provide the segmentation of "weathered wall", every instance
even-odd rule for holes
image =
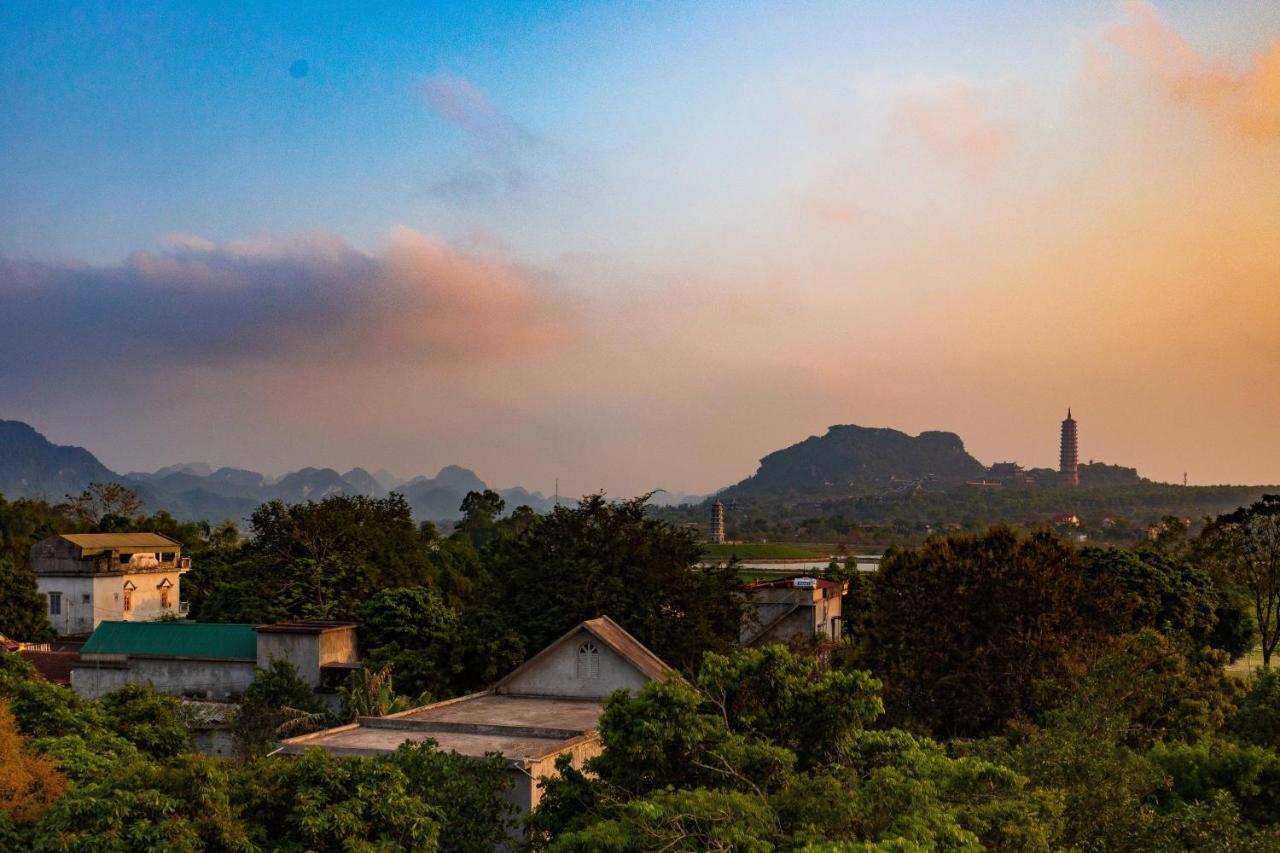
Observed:
[[[95,615],[95,577],[85,576],[37,576],[37,586],[40,593],[46,596],[46,614],[55,632],[61,636],[90,633],[102,618],[119,618],[108,615]],[[61,593],[60,614],[49,613],[50,604],[48,599],[49,593]]]
[[[126,581],[132,582],[136,588],[132,595],[132,609],[122,617],[129,621],[153,621],[165,616],[176,616],[179,610],[178,606],[180,586],[180,575],[176,572],[161,572],[129,573],[118,579],[121,591]],[[168,607],[161,607],[161,585],[165,580],[173,585],[168,592]]]
[[[215,700],[237,699],[252,681],[254,674],[254,661],[181,658],[156,658],[129,656],[124,666],[110,665],[96,666],[92,660],[83,660],[71,669],[71,686],[81,697],[94,698],[133,683],[149,683],[159,692],[181,695],[196,695]]]
[[[585,630],[580,630],[553,648],[550,652],[530,664],[512,680],[504,684],[502,689],[507,693],[585,698],[603,698],[617,689],[637,690],[650,680],[628,662]],[[599,676],[594,678],[578,677],[578,651],[583,642],[592,642],[600,652]]]
[[[357,633],[356,627],[352,627],[327,630],[320,635],[319,650],[319,662],[321,666],[337,663],[350,663],[360,661],[358,650]]]
[[[598,734],[575,744],[555,755],[546,757],[529,769],[534,781],[547,778],[558,778],[560,774],[555,765],[558,756],[566,753],[571,756],[571,767],[581,770],[587,760],[602,753],[602,745]],[[530,786],[529,811],[537,807],[543,795],[543,787],[540,781],[536,781]]]
[[[302,680],[312,688],[320,684],[319,635],[312,633],[261,631],[257,632],[257,665],[262,668],[268,668],[272,660],[286,660],[293,664]]]

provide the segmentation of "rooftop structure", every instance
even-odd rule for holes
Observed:
[[[1074,486],[1079,486],[1078,438],[1077,423],[1073,418],[1069,407],[1067,418],[1061,423],[1059,480],[1063,485]]]
[[[671,668],[608,617],[598,617],[578,625],[487,690],[384,717],[359,717],[355,723],[283,741],[282,751],[288,755],[318,746],[336,755],[370,755],[393,752],[403,743],[433,739],[441,749],[475,757],[501,752],[511,768],[513,785],[506,796],[524,814],[536,807],[541,797],[540,778],[556,775],[555,759],[567,753],[576,767],[601,751],[597,727],[605,698],[616,689],[636,690],[649,681],[668,679]]]
[[[183,615],[185,611],[180,599],[180,578],[190,567],[190,560],[181,556],[181,544],[168,536],[156,533],[92,533],[55,535],[34,544],[31,549],[31,561],[39,590],[46,598],[49,621],[59,636],[85,636],[105,620],[128,621],[149,621]]]
[[[257,635],[254,625],[244,624],[179,622],[135,623],[119,621],[103,621],[81,648],[81,655],[160,655],[168,657],[239,659],[256,660]]]
[[[740,632],[740,642],[744,645],[758,645],[770,643],[787,643],[796,638],[839,638],[842,615],[842,598],[848,589],[848,582],[801,576],[757,580],[745,586],[750,606]]]

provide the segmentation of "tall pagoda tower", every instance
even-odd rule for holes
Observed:
[[[714,544],[723,544],[725,540],[724,507],[720,500],[716,500],[712,505],[711,519],[709,531],[709,541]]]
[[[1059,481],[1063,486],[1079,486],[1078,439],[1077,423],[1073,418],[1069,407],[1067,417],[1061,424]]]

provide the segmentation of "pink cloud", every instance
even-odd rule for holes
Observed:
[[[898,134],[926,152],[971,172],[985,173],[1010,156],[1017,147],[1019,135],[1014,123],[995,109],[990,95],[964,80],[950,79],[939,81],[923,81],[910,85],[898,94],[892,115],[893,125]]]
[[[1159,15],[1154,7],[1144,0],[1127,0],[1124,19],[1103,26],[1100,31],[1103,42],[1120,50],[1157,82],[1167,97],[1176,103],[1198,108],[1224,122],[1236,133],[1245,138],[1263,140],[1280,138],[1280,39],[1273,39],[1266,50],[1257,54],[1244,70],[1237,70],[1228,63],[1205,55],[1193,47]]]
[[[35,375],[56,375],[59,370],[117,372],[206,362],[273,363],[418,364],[423,367],[493,360],[542,351],[564,340],[576,320],[559,293],[526,269],[500,256],[467,253],[407,228],[397,228],[382,253],[362,253],[335,235],[320,232],[289,238],[262,237],[222,244],[188,236],[164,240],[165,251],[134,251],[122,265],[97,267],[45,264],[0,257],[0,358]],[[92,363],[79,357],[84,341],[94,340]]]

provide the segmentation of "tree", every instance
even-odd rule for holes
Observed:
[[[1204,547],[1210,558],[1225,576],[1245,590],[1253,606],[1253,613],[1259,637],[1264,668],[1269,668],[1272,655],[1280,641],[1280,495],[1264,495],[1260,501],[1214,519],[1202,536]]]
[[[122,484],[113,482],[109,483],[92,483],[78,496],[67,496],[67,503],[70,513],[77,524],[95,531],[107,532],[128,528],[131,522],[142,512],[143,503],[135,492]]]
[[[496,523],[505,508],[505,502],[497,492],[486,488],[483,492],[471,491],[466,495],[460,507],[463,517],[457,526],[457,532],[468,539],[476,549],[480,549],[492,539],[495,534]]]
[[[725,651],[736,645],[743,607],[736,571],[723,567],[699,568],[701,548],[692,532],[646,516],[647,496],[611,503],[602,494],[585,497],[574,507],[561,506],[534,521],[521,536],[496,541],[487,552],[495,588],[489,596],[530,649],[541,649],[580,621],[607,614],[669,663],[678,666],[695,664],[704,650]]]
[[[0,597],[0,633],[14,640],[29,642],[43,642],[53,639],[53,631],[46,615],[46,600],[38,591],[35,575],[28,569],[21,567],[9,556],[0,554],[0,589],[3,593]]]
[[[67,780],[56,768],[52,761],[31,753],[28,739],[19,734],[14,718],[5,702],[0,701],[0,814],[6,814],[17,826],[26,826],[37,822],[67,787]]]
[[[439,850],[439,813],[424,794],[414,790],[408,777],[394,762],[381,758],[332,758],[319,749],[310,750],[296,760],[259,763],[257,784],[250,792],[246,810],[259,833],[258,846],[290,850],[433,851]]]
[[[193,746],[191,733],[181,701],[176,697],[156,692],[149,684],[133,683],[101,697],[98,702],[112,728],[152,757],[165,758],[191,751]]]
[[[365,651],[365,668],[376,669],[392,665],[402,689],[412,694],[420,694],[427,690],[438,696],[449,692],[451,683],[450,659],[457,637],[457,613],[445,605],[439,593],[424,587],[383,590],[375,594],[359,608],[358,617],[361,624],[361,644]]]
[[[1075,551],[1048,532],[1019,537],[1007,528],[993,528],[987,534],[930,538],[920,549],[902,551],[884,562],[874,580],[876,607],[867,626],[869,656],[873,671],[884,680],[886,709],[892,722],[922,726],[936,733],[979,735],[995,732],[1010,719],[1029,718],[1051,704],[1055,694],[1065,689],[1108,639],[1121,605],[1114,582],[1089,579]]]
[[[1229,731],[1243,743],[1265,747],[1280,752],[1280,673],[1267,669],[1255,680],[1248,694],[1240,704],[1234,717],[1229,724]]]
[[[261,754],[267,745],[281,734],[281,728],[292,721],[297,733],[320,727],[325,720],[322,706],[312,690],[301,678],[293,664],[284,659],[273,659],[266,668],[257,668],[253,680],[245,692],[234,722],[234,729],[238,751],[247,757]]]
[[[1220,597],[1211,578],[1189,562],[1152,549],[1084,548],[1080,555],[1087,573],[1093,578],[1114,580],[1117,584],[1127,623],[1119,633],[1150,627],[1169,635],[1185,636],[1196,649],[1208,644],[1213,637]]]

